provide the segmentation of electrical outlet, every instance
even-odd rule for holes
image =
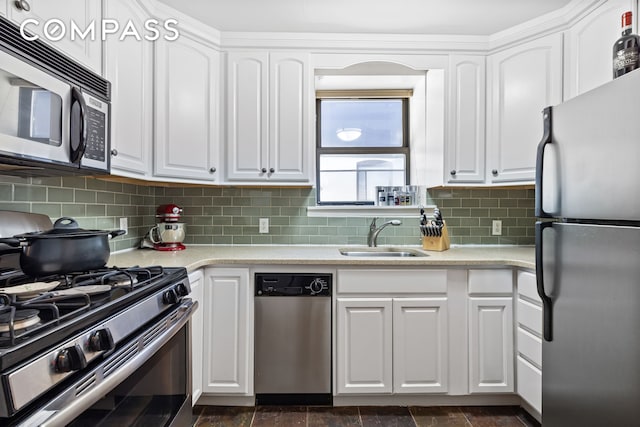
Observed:
[[[128,220],[125,216],[125,218],[120,218],[119,221],[119,227],[120,229],[125,231],[125,235],[128,234]]]
[[[269,233],[269,218],[260,218],[259,221],[259,233]]]
[[[500,220],[493,220],[492,223],[492,235],[502,235],[502,221]]]

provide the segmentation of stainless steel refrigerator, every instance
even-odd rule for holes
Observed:
[[[536,269],[539,293],[543,301],[544,331],[542,366],[543,379],[542,416],[543,427],[592,426],[625,426],[640,425],[640,230],[640,71],[634,71],[602,86],[544,111],[544,138],[538,146],[536,180],[536,214],[540,219],[536,224]]]

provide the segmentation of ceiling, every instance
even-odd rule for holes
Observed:
[[[360,33],[472,35],[489,35],[561,8],[573,0],[187,0],[158,0],[221,31],[258,32]]]

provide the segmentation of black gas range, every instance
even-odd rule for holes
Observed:
[[[0,425],[4,421],[11,425],[66,425],[88,410],[128,376],[118,372],[134,372],[148,360],[185,325],[197,304],[187,298],[190,288],[186,268],[147,267],[111,268],[40,278],[24,276],[19,270],[0,269]],[[168,395],[177,394],[188,398],[190,411],[190,394],[188,388],[180,386],[180,392],[171,391]],[[112,412],[117,411],[116,400],[123,400],[114,398]],[[110,380],[111,375],[121,377],[121,381]],[[180,355],[188,350],[180,349]]]

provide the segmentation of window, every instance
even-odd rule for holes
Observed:
[[[409,184],[409,101],[410,91],[357,91],[317,91],[317,199],[318,205],[374,205],[377,196],[376,186],[401,186]]]

